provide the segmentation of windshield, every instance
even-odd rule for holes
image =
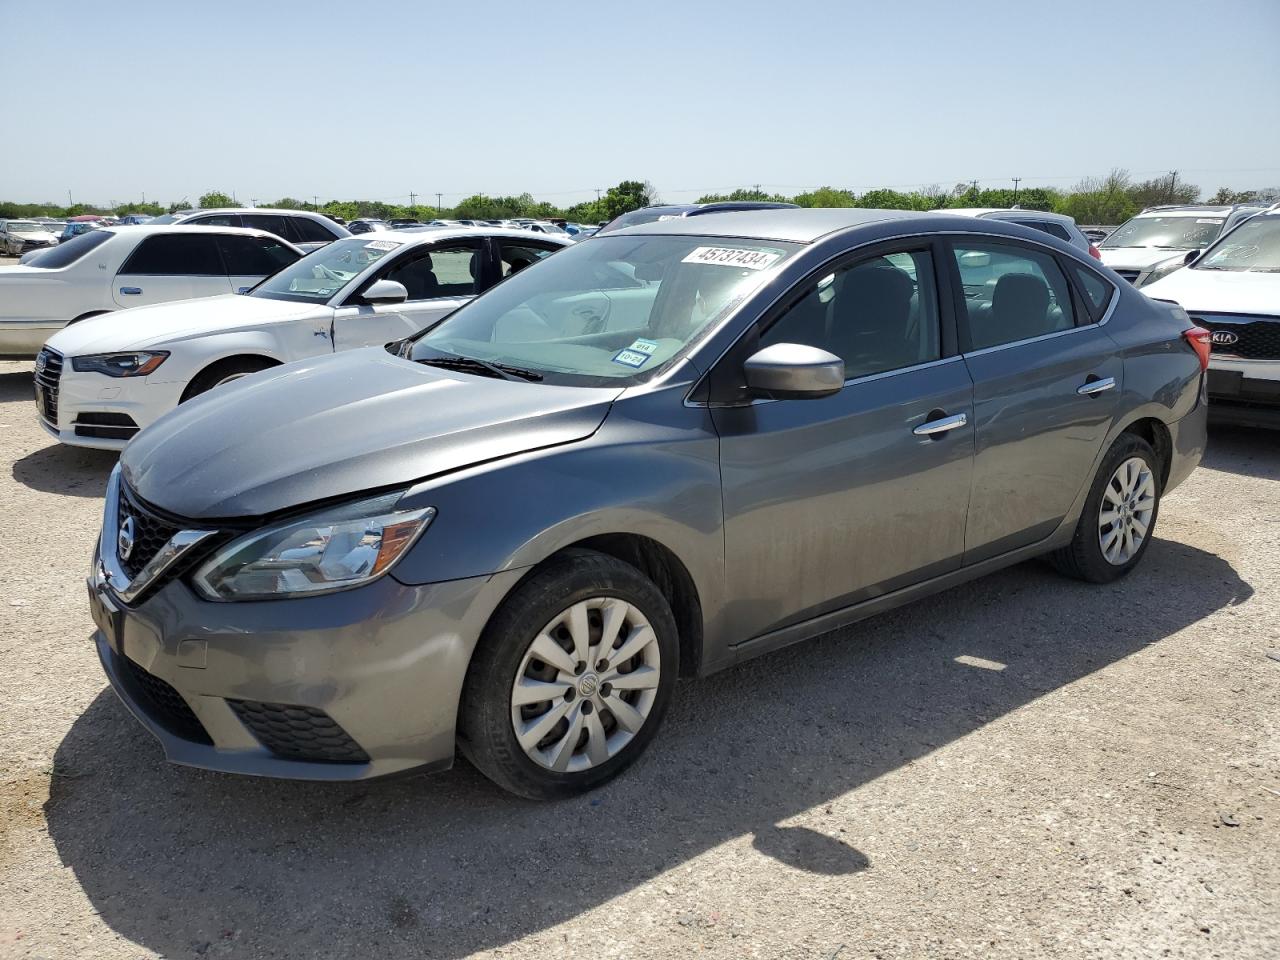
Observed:
[[[1280,273],[1280,216],[1269,215],[1255,217],[1235,228],[1193,265],[1191,269],[1210,270]]]
[[[48,229],[45,225],[30,221],[8,220],[7,229],[11,232],[29,232],[44,231]]]
[[[303,257],[279,272],[263,280],[250,292],[249,296],[306,303],[324,303],[365,269],[403,244],[393,241],[371,239],[367,237],[353,237],[336,240]]]
[[[154,225],[159,225],[170,224],[176,222],[178,218],[173,214],[167,214],[156,217],[148,222]]]
[[[1125,247],[1147,247],[1178,250],[1205,248],[1216,239],[1221,231],[1225,218],[1218,216],[1139,216],[1128,221],[1113,232],[1099,245],[1101,249]]]
[[[589,244],[570,247],[512,276],[481,297],[464,306],[412,343],[408,355],[416,361],[445,365],[462,357],[534,374],[525,378],[575,385],[622,385],[649,377],[685,353],[689,345],[761,283],[798,246],[790,243],[704,237],[641,236],[600,238]]]

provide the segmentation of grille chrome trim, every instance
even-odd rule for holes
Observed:
[[[119,530],[119,505],[122,484],[121,469],[118,464],[112,471],[106,491],[103,526],[98,549],[98,565],[103,578],[123,603],[130,604],[179,560],[193,548],[217,534],[218,530],[180,530],[171,537],[134,577],[129,576],[119,560],[116,548]]]
[[[34,379],[38,415],[54,429],[58,430],[58,414],[60,381],[65,361],[64,356],[46,346],[40,350],[35,367]]]

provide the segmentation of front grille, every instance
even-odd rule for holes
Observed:
[[[1116,269],[1115,272],[1123,279],[1132,284],[1139,276],[1142,271],[1129,269]]]
[[[57,428],[58,398],[61,374],[65,360],[61,354],[45,346],[37,356],[34,379],[36,398],[39,415],[52,427]]]
[[[184,698],[169,684],[149,672],[126,657],[120,656],[121,673],[134,700],[154,721],[170,733],[183,739],[208,745],[212,744],[212,740]]]
[[[78,415],[73,424],[76,436],[91,438],[112,439],[129,439],[140,429],[134,420],[126,414],[114,413],[94,413],[86,412]]]
[[[1211,351],[1214,355],[1253,360],[1280,360],[1280,318],[1260,318],[1245,316],[1227,318],[1213,315],[1192,316],[1193,321],[1213,332],[1221,332],[1233,334],[1239,338],[1237,342],[1230,344],[1212,343]]]
[[[133,546],[128,558],[120,557],[117,546],[117,558],[129,579],[136,578],[147,564],[180,528],[162,519],[142,506],[127,492],[125,483],[121,482],[119,486],[117,530],[121,529],[129,518],[133,521]]]
[[[329,763],[369,763],[368,754],[324,711],[310,707],[242,700],[227,700],[228,704],[264,747],[280,758],[298,761]]]

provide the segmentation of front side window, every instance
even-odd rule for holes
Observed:
[[[232,214],[217,214],[189,219],[183,222],[191,225],[210,226],[233,226],[237,227],[241,225],[239,216]]]
[[[648,378],[682,356],[692,343],[724,317],[798,248],[794,243],[687,236],[617,236],[570,247],[514,275],[414,340],[407,355],[423,363],[456,363],[460,358],[516,367],[548,382],[581,385],[622,385]],[[599,283],[602,268],[608,277],[629,276],[629,286]]]
[[[838,269],[818,280],[807,293],[760,336],[761,347],[779,343],[799,343],[823,349],[843,359],[848,380],[941,359],[938,303],[932,258],[927,249],[873,257]]]
[[[1224,237],[1197,262],[1190,267],[1195,270],[1280,273],[1280,216],[1268,215],[1254,217],[1239,226]]]
[[[297,260],[290,266],[263,281],[250,292],[249,296],[306,303],[325,303],[373,265],[403,245],[399,242],[361,237],[354,237],[337,240]]]
[[[480,258],[479,249],[473,245],[457,244],[410,255],[389,268],[382,278],[400,283],[406,287],[409,302],[449,297],[470,296],[476,293],[476,278],[479,272]]]
[[[226,276],[216,244],[217,235],[191,232],[152,235],[145,238],[129,257],[119,272],[125,275]]]
[[[27,266],[54,269],[65,267],[81,259],[92,250],[109,240],[114,234],[99,229],[80,234],[40,253],[27,262]]]
[[[1069,286],[1054,257],[1046,253],[1008,244],[957,242],[952,246],[964,291],[968,324],[962,324],[962,343],[965,350],[976,350],[1027,339],[1071,328],[1075,323]]]
[[[228,273],[233,276],[253,276],[264,277],[273,274],[296,261],[297,255],[277,239],[269,237],[219,236],[217,240]]]
[[[1197,249],[1206,247],[1218,237],[1226,218],[1211,216],[1201,217],[1185,216],[1139,216],[1128,221],[1113,232],[1099,245],[1101,250],[1125,247],[1146,247],[1175,250]]]

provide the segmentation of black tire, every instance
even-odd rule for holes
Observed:
[[[240,356],[219,361],[206,368],[190,381],[183,393],[180,402],[184,402],[209,390],[231,377],[237,377],[260,371],[278,365],[274,361],[264,357]]]
[[[657,731],[674,689],[679,660],[677,627],[668,602],[654,584],[632,565],[593,551],[575,550],[547,565],[518,586],[493,615],[478,644],[464,684],[459,716],[459,745],[466,758],[490,780],[512,793],[532,799],[554,799],[583,793],[615,777],[638,758]],[[647,717],[629,742],[606,761],[578,772],[559,773],[538,764],[523,751],[513,727],[511,693],[524,657],[539,632],[559,614],[578,602],[601,597],[618,598],[637,608],[648,621],[656,637],[660,660],[659,684]]]
[[[1059,572],[1074,578],[1097,584],[1112,582],[1126,575],[1140,562],[1151,542],[1158,517],[1161,495],[1161,467],[1153,449],[1144,439],[1132,434],[1123,434],[1115,442],[1102,460],[1085,503],[1071,543],[1048,556]],[[1099,516],[1106,488],[1121,464],[1133,457],[1142,458],[1150,471],[1155,489],[1155,502],[1145,536],[1135,553],[1124,564],[1115,564],[1105,558],[1099,536]]]

